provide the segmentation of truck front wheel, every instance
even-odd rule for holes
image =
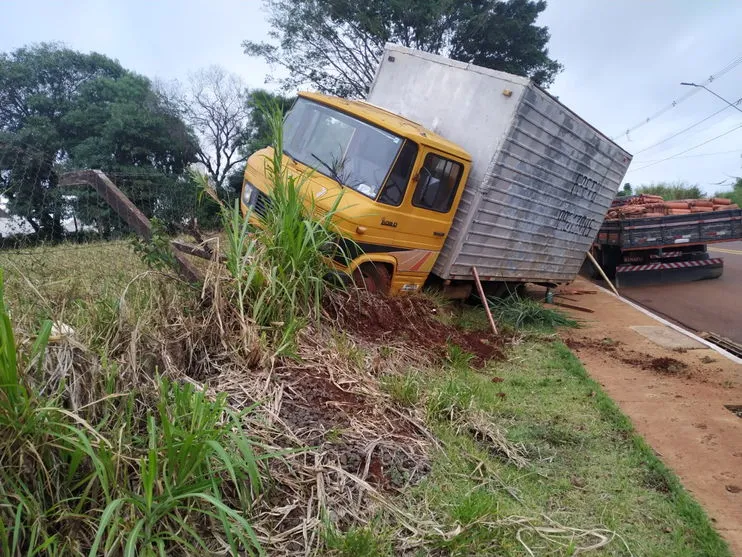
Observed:
[[[386,265],[381,263],[364,263],[357,268],[353,273],[353,280],[357,287],[364,289],[372,293],[388,294],[391,286],[391,275]]]

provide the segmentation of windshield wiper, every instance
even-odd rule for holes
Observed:
[[[340,185],[344,185],[342,180],[339,175],[334,168],[334,167],[328,164],[315,154],[311,152],[311,156],[330,171],[334,180]]]

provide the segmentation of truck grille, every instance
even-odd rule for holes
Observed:
[[[256,214],[262,217],[265,217],[267,212],[270,207],[271,203],[270,197],[260,191],[256,191],[257,195],[255,197],[253,208]]]

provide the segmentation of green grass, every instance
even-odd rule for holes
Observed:
[[[113,241],[55,246],[43,246],[25,249],[0,251],[0,268],[4,269],[8,304],[15,324],[23,329],[33,329],[44,319],[60,320],[76,328],[85,328],[89,326],[91,316],[97,315],[99,310],[117,312],[123,291],[136,276],[143,275],[143,279],[129,288],[127,299],[134,309],[139,309],[147,304],[145,295],[139,296],[143,285],[153,275],[132,248],[129,241]]]
[[[394,496],[394,503],[415,517],[429,518],[443,526],[443,534],[427,537],[413,555],[526,555],[516,533],[538,554],[572,555],[569,536],[547,545],[531,527],[557,524],[578,529],[601,527],[617,532],[635,555],[723,556],[730,554],[702,511],[686,492],[564,345],[531,335],[509,353],[509,361],[490,364],[480,372],[469,369],[469,355],[452,345],[440,368],[389,374],[381,378],[383,389],[399,406],[417,409],[441,443],[442,451],[433,453],[431,473],[422,483]],[[12,365],[15,341],[3,340],[0,433],[0,554],[21,555],[34,546],[41,555],[88,554],[89,546],[78,546],[76,535],[108,547],[115,553],[157,551],[161,544],[204,555],[207,532],[191,525],[209,523],[226,541],[254,549],[248,520],[251,501],[261,492],[261,461],[240,443],[249,436],[223,407],[222,397],[204,397],[185,387],[158,381],[157,393],[124,390],[117,382],[116,362],[103,360],[101,397],[110,396],[81,415],[67,414],[66,402],[55,392],[43,397],[27,378],[35,378],[43,340],[36,349],[26,340]],[[42,320],[60,315],[88,341],[98,337],[102,354],[121,312],[121,292],[128,286],[126,300],[129,310],[146,311],[158,287],[127,242],[0,253],[7,276],[7,296],[14,323],[24,322],[24,332],[38,332]],[[399,545],[398,522],[382,512],[373,524],[323,532],[323,553],[334,555],[392,555]],[[514,447],[524,446],[528,466],[516,466],[497,444],[475,435],[467,425],[474,416],[487,416]],[[472,330],[487,329],[481,308],[464,307],[450,319]],[[598,555],[629,555],[622,542],[617,538]],[[350,342],[342,351],[360,363],[366,356]],[[537,318],[535,329],[547,331],[556,320]],[[38,457],[44,465],[22,468],[18,462],[33,462]],[[528,524],[513,525],[514,516],[529,518]]]
[[[457,369],[414,376],[426,401],[428,422],[442,443],[443,451],[435,454],[430,475],[420,484],[402,495],[411,515],[432,516],[453,530],[459,524],[463,530],[446,541],[430,542],[444,553],[456,555],[526,555],[515,535],[520,527],[507,524],[508,517],[528,517],[532,526],[553,526],[550,520],[567,527],[586,530],[601,527],[618,533],[635,555],[712,556],[730,555],[704,513],[636,433],[628,420],[590,378],[579,362],[562,343],[528,341],[514,350],[508,363],[496,363],[479,372]],[[525,447],[528,464],[525,468],[514,465],[495,445],[476,438],[463,425],[474,412],[484,413],[495,427],[504,428],[511,445]],[[562,538],[563,546],[547,542],[525,527],[521,538],[538,554],[571,555],[579,541]],[[603,555],[630,555],[622,540],[617,538],[599,552]]]
[[[541,331],[550,330],[559,327],[577,327],[579,323],[561,311],[544,307],[542,303],[531,298],[515,293],[507,297],[488,299],[493,316],[498,323],[513,329],[524,329]]]
[[[393,401],[397,404],[404,407],[413,407],[419,402],[421,394],[420,389],[420,379],[417,374],[411,373],[400,375],[389,375],[381,378],[381,385],[384,391],[389,394]]]
[[[373,526],[360,528],[354,527],[342,532],[328,526],[323,533],[324,549],[325,554],[341,557],[381,557],[393,555],[393,542],[386,533]]]
[[[660,195],[665,201],[684,199],[693,199],[707,197],[699,186],[689,184],[684,182],[664,183],[660,183],[654,183],[636,188],[634,194],[641,194]]]

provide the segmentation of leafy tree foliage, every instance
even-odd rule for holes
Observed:
[[[549,85],[561,69],[561,65],[548,57],[547,44],[550,38],[548,28],[534,25],[539,14],[546,8],[546,1],[516,0],[502,1],[470,0],[456,3],[455,17],[456,25],[454,35],[451,40],[450,56],[455,59],[472,63],[476,65],[520,75],[528,75],[536,84]]]
[[[627,182],[627,183],[624,184],[622,189],[617,192],[617,197],[625,197],[633,195],[633,188],[631,184]]]
[[[41,237],[58,238],[64,233],[62,221],[72,216],[83,224],[94,224],[99,231],[109,231],[119,224],[110,209],[91,192],[84,190],[63,192],[57,187],[59,174],[69,169],[80,168],[97,168],[111,174],[136,204],[154,216],[176,218],[181,205],[192,189],[182,175],[184,170],[195,158],[197,146],[192,133],[180,118],[177,111],[153,90],[149,80],[126,70],[117,62],[99,54],[83,54],[55,44],[39,44],[0,55],[0,185],[10,213],[24,217]]]
[[[731,199],[733,203],[735,203],[742,207],[742,177],[738,177],[732,187],[732,191],[720,192],[715,193],[715,197],[721,197]]]
[[[706,197],[705,193],[701,189],[698,185],[691,185],[684,182],[679,182],[667,183],[662,182],[636,187],[634,193],[639,194],[643,194],[658,195],[667,200],[694,199]]]
[[[249,114],[247,126],[246,141],[243,148],[247,156],[272,144],[272,133],[270,127],[270,123],[266,115],[266,109],[275,106],[279,108],[284,115],[290,109],[296,100],[296,96],[283,96],[279,94],[275,94],[264,90],[257,89],[250,92],[247,98],[247,105],[249,109]]]
[[[546,7],[545,0],[368,0],[362,3],[351,0],[264,0],[272,29],[270,33],[271,42],[243,41],[247,55],[262,57],[273,66],[282,66],[290,75],[279,80],[285,90],[310,85],[323,92],[350,97],[363,97],[373,79],[385,43],[391,42],[495,69],[529,76],[543,86],[549,85],[562,66],[550,58],[546,46],[549,39],[548,28],[535,25],[536,18]]]

